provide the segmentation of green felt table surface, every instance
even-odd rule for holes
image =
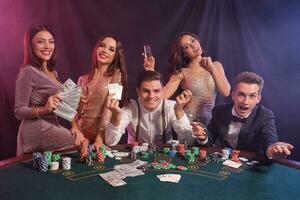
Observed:
[[[260,164],[256,167],[248,169],[242,167],[241,169],[235,172],[225,168],[221,163],[211,160],[204,166],[199,166],[199,162],[188,164],[184,158],[180,157],[176,157],[171,161],[176,165],[183,165],[191,168],[187,171],[181,171],[176,169],[166,170],[158,170],[152,169],[146,172],[144,176],[129,177],[123,180],[128,184],[120,187],[113,187],[101,178],[98,174],[112,170],[115,164],[123,164],[130,161],[128,158],[121,161],[109,158],[106,159],[104,164],[97,163],[93,166],[87,166],[79,161],[77,152],[65,155],[72,157],[72,169],[68,171],[59,170],[55,171],[40,172],[32,168],[32,161],[28,161],[11,165],[0,169],[0,200],[19,199],[51,199],[55,200],[62,199],[126,199],[130,200],[135,199],[168,199],[172,200],[177,199],[248,199],[276,199],[280,200],[285,199],[300,199],[300,170],[275,163],[267,165]],[[160,182],[156,175],[167,173],[180,174],[181,176],[179,183]],[[158,153],[150,157],[147,161],[152,162],[164,158],[163,153]]]

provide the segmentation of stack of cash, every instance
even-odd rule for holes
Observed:
[[[72,121],[75,116],[77,112],[76,110],[77,110],[82,92],[82,91],[81,87],[76,85],[71,79],[69,79],[63,84],[63,88],[59,95],[61,97],[61,101],[57,108],[57,109],[54,110],[54,113],[60,117],[69,121]]]

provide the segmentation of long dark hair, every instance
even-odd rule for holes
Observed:
[[[97,66],[98,68],[97,54],[97,50],[100,45],[103,41],[104,39],[108,37],[114,39],[116,42],[116,51],[115,56],[112,62],[107,69],[106,73],[103,75],[108,76],[112,76],[119,71],[121,74],[121,83],[123,86],[122,98],[120,102],[121,107],[125,105],[129,102],[128,93],[128,85],[127,72],[126,68],[124,50],[123,46],[119,40],[114,36],[107,34],[99,38],[93,50],[92,57],[92,62],[91,71],[89,75],[88,82],[89,80],[90,82],[95,74]]]
[[[46,25],[42,24],[34,24],[36,25],[32,25],[26,33],[24,37],[24,54],[23,63],[21,67],[23,67],[27,65],[32,65],[32,66],[37,68],[41,68],[43,61],[35,55],[32,44],[32,40],[37,33],[41,31],[46,31],[50,33],[53,37],[55,40],[55,35],[53,31]],[[47,63],[47,67],[49,71],[51,71],[55,70],[56,60],[56,49],[55,47],[52,55],[50,59]]]
[[[170,54],[168,59],[169,63],[169,69],[170,73],[181,72],[181,69],[189,64],[191,60],[188,58],[184,56],[184,54],[182,50],[181,43],[180,44],[181,38],[185,35],[189,35],[195,38],[201,44],[199,39],[198,36],[190,32],[179,32],[181,33],[177,34],[172,44]]]

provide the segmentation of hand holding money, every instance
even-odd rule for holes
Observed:
[[[59,94],[59,98],[62,100],[58,103],[58,105],[55,104],[56,107],[54,111],[55,114],[69,121],[72,121],[75,116],[77,112],[78,105],[81,97],[82,91],[81,87],[77,86],[71,79],[69,79],[63,84],[63,88],[62,90]]]
[[[50,113],[51,113],[56,109],[57,109],[58,106],[61,100],[62,99],[58,96],[60,95],[53,95],[49,97],[47,102],[44,108],[45,108],[45,110],[49,112]]]

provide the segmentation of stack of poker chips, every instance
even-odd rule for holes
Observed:
[[[51,159],[52,162],[55,162],[60,160],[61,158],[60,159],[60,154],[52,154]]]
[[[190,150],[186,150],[185,153],[185,157],[188,162],[189,163],[190,163],[194,162],[196,158],[195,159],[195,154],[193,154]]]
[[[89,144],[89,142],[86,138],[81,144],[80,149],[80,161],[84,161],[86,156],[89,154],[88,148]]]
[[[149,146],[148,150],[150,154],[154,154],[152,153],[156,152],[156,145],[152,143],[150,143]]]
[[[106,157],[108,153],[105,146],[103,145],[99,148],[100,149],[96,151],[97,156],[97,160],[98,162],[102,162],[103,163],[104,162]]]
[[[83,155],[85,155],[83,159],[86,165],[91,166],[94,164],[93,159],[93,146],[88,144],[87,150],[87,154],[83,153]],[[84,148],[86,148],[86,145],[84,145]],[[84,150],[83,150],[84,152],[86,151]]]
[[[93,159],[91,154],[88,154],[85,158],[85,164],[89,166],[92,166],[94,164]]]
[[[53,170],[58,170],[59,168],[59,162],[55,161],[51,162],[50,166],[50,170],[55,171]]]
[[[136,153],[132,151],[132,152],[129,153],[130,160],[131,159],[136,160],[137,158],[137,157]]]
[[[200,150],[198,157],[200,160],[204,160],[205,159],[207,155],[207,151],[205,150]]]
[[[165,155],[167,155],[170,150],[170,148],[166,147],[165,146],[162,150]]]
[[[58,170],[59,168],[59,166],[60,154],[52,154],[52,152],[50,151],[45,151],[43,154],[39,152],[35,152],[31,155],[33,155],[33,169],[37,169],[39,171],[46,172],[50,167],[50,170]],[[69,164],[71,162],[70,160]]]
[[[168,152],[168,155],[172,158],[174,158],[177,152],[176,150],[172,150]]]
[[[199,154],[199,147],[192,147],[192,151],[191,152],[196,156],[200,155]]]
[[[105,155],[103,152],[103,151],[98,150],[97,152],[96,150],[97,160],[98,162],[102,162],[103,163],[105,159],[106,156]]]
[[[240,151],[238,150],[233,150],[231,153],[231,159],[232,161],[240,163],[239,156]]]
[[[167,142],[167,143],[171,145],[171,149],[174,150],[176,150],[176,146],[180,143],[179,142],[178,140],[171,140]]]
[[[149,143],[142,143],[141,150],[141,152],[145,152],[148,151],[149,147]]]
[[[71,168],[71,158],[69,157],[63,157],[62,160],[62,169],[65,170],[70,170]]]
[[[177,152],[180,156],[184,156],[185,154],[185,145],[183,144],[178,144],[177,147]]]
[[[33,168],[38,170],[39,171],[46,172],[48,169],[48,162],[46,156],[40,153],[40,152],[36,152],[32,154],[33,156]]]
[[[46,160],[47,160],[48,165],[52,164],[51,163],[52,153],[51,151],[45,151],[43,155],[44,155]]]
[[[40,159],[42,156],[43,155],[39,152],[35,152],[32,154],[33,158],[33,169],[39,169],[39,168],[40,162],[39,164]]]
[[[106,147],[104,145],[100,147],[94,151],[93,145],[89,145],[89,144],[88,140],[84,140],[81,144],[80,153],[80,161],[85,163],[86,165],[90,166],[94,165],[94,160],[96,160],[98,162],[104,162],[105,159],[107,155]]]
[[[222,151],[222,155],[221,159],[224,160],[228,160],[231,152],[231,148],[224,148]]]

